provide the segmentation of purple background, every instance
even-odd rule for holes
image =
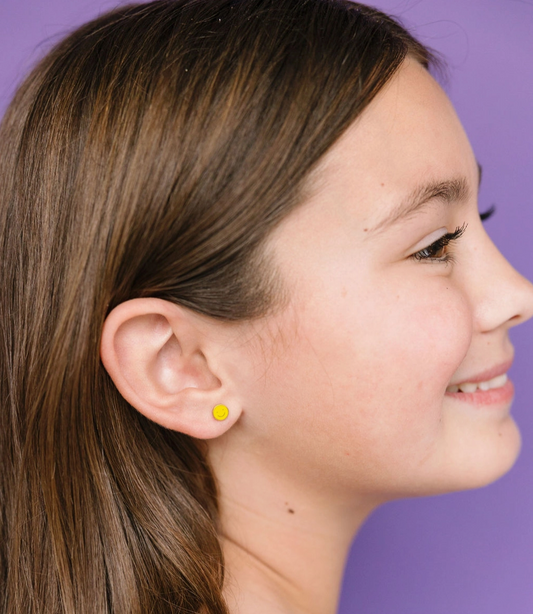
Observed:
[[[346,574],[339,614],[531,614],[533,610],[533,440],[532,389],[529,375],[533,357],[533,321],[511,332],[518,356],[512,372],[517,391],[513,412],[522,430],[525,448],[512,472],[489,488],[427,499],[394,502],[378,510],[365,524],[353,547]],[[486,227],[506,257],[524,274],[533,280],[533,261],[530,238],[533,230],[533,0],[375,0],[374,5],[401,18],[423,42],[442,52],[448,61],[450,77],[447,89],[465,126],[484,171],[479,210],[485,210],[494,202],[499,210]],[[114,0],[0,0],[0,114],[5,108],[19,79],[57,37],[101,12],[120,3]]]

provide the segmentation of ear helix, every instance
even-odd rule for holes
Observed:
[[[229,414],[229,410],[226,406],[222,404],[217,404],[213,409],[213,416],[217,421],[221,421],[225,420],[228,416]]]

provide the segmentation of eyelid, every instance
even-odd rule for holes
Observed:
[[[422,249],[426,248],[430,246],[448,233],[448,229],[445,227],[443,227],[428,235],[408,251],[411,253],[415,253]]]

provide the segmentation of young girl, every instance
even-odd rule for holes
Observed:
[[[428,71],[431,54],[390,18],[368,7],[340,0],[160,0],[117,10],[79,29],[51,52],[23,84],[5,116],[0,135],[0,160],[2,294],[0,301],[1,494],[0,591],[4,613],[130,613],[333,614],[348,548],[364,518],[385,500],[483,486],[501,475],[515,462],[520,438],[509,411],[514,389],[506,374],[514,357],[507,330],[533,314],[533,287],[503,259],[484,231],[477,207],[478,164],[450,103]]]

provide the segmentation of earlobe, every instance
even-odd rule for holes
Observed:
[[[102,332],[100,353],[103,364],[122,396],[134,407],[149,419],[167,428],[185,433],[196,438],[207,439],[220,436],[234,424],[240,414],[236,400],[231,398],[229,383],[217,375],[216,361],[208,360],[209,353],[220,356],[202,326],[198,315],[168,301],[150,298],[129,300],[117,306],[107,317]],[[226,412],[221,411],[222,401],[226,407]],[[232,406],[231,413],[227,408],[228,404]]]

